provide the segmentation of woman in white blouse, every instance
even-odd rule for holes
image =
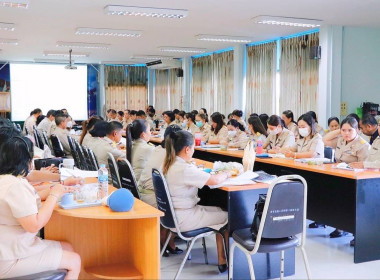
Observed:
[[[246,133],[245,134],[245,129],[243,125],[236,120],[232,119],[228,122],[227,127],[228,131],[228,135],[225,141],[230,148],[237,148],[244,149],[248,143],[249,139]]]
[[[211,133],[209,138],[208,141],[209,144],[219,144],[221,140],[225,140],[228,135],[228,130],[224,123],[223,116],[218,112],[216,112],[211,115]]]

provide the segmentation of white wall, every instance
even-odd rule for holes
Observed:
[[[347,113],[355,112],[355,109],[360,106],[361,103],[366,101],[380,104],[380,29],[369,28],[343,27],[342,70],[342,91],[341,98],[342,102],[347,102]]]

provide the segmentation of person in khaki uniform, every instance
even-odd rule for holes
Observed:
[[[185,116],[185,121],[188,121],[184,123],[187,125],[185,125],[184,130],[188,131],[189,132],[193,135],[197,132],[200,132],[200,130],[195,124],[195,115],[192,113],[187,113]]]
[[[195,118],[195,123],[196,125],[199,129],[202,135],[202,142],[206,143],[208,140],[211,134],[211,126],[207,121],[207,116],[204,114],[197,114]]]
[[[300,139],[291,147],[280,150],[284,153],[286,157],[299,158],[324,158],[324,144],[322,140],[322,136],[316,131],[316,125],[313,119],[310,115],[304,114],[298,119],[298,130],[300,135]]]
[[[127,160],[131,163],[136,180],[138,182],[141,174],[150,156],[154,149],[154,146],[148,143],[151,136],[150,127],[149,123],[145,120],[137,119],[130,124],[127,128]]]
[[[210,144],[218,144],[228,136],[228,130],[224,123],[222,115],[218,112],[216,112],[211,115],[211,133],[209,137],[208,142]]]
[[[362,138],[358,135],[359,130],[358,123],[356,119],[352,117],[346,117],[342,122],[340,126],[340,130],[336,130],[326,134],[323,138],[325,145],[330,147],[335,148],[335,158],[336,162],[341,162],[350,163],[354,162],[363,161],[367,159],[369,152],[370,147],[369,143]],[[330,238],[335,238],[345,236],[348,234],[340,229],[336,229],[330,234]],[[354,244],[352,239],[350,245]]]
[[[74,137],[74,135],[70,135],[69,131],[67,130],[68,116],[64,114],[60,114],[55,117],[56,129],[53,131],[56,136],[60,141],[62,145],[65,155],[69,157],[72,157],[71,153],[71,149],[68,140],[68,136]]]
[[[248,119],[248,128],[251,133],[250,137],[251,141],[253,141],[257,143],[258,140],[261,140],[263,144],[268,135],[268,134],[263,124],[258,116],[253,116]]]
[[[246,146],[249,140],[249,138],[245,132],[245,129],[243,125],[238,121],[234,119],[232,119],[228,122],[227,127],[228,131],[228,135],[227,137],[223,142],[227,143],[228,147],[233,148],[237,148],[244,149]]]
[[[268,128],[270,132],[263,145],[263,149],[266,149],[268,153],[279,153],[281,148],[287,148],[293,146],[295,142],[295,138],[293,133],[284,127],[284,122],[280,117],[276,115],[272,115],[268,120]]]
[[[363,162],[354,162],[350,163],[350,167],[355,168],[367,168],[380,169],[380,136],[378,136],[373,142],[369,151],[367,159]],[[379,126],[378,131],[380,134],[380,128]]]
[[[282,113],[282,119],[283,119],[288,130],[292,131],[295,137],[295,140],[298,140],[300,136],[299,135],[297,123],[294,120],[294,116],[292,111],[291,110],[287,110]]]

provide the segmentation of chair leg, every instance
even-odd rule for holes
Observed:
[[[283,279],[284,275],[284,252],[282,249],[281,254],[281,262],[280,275],[280,279]]]
[[[172,234],[170,231],[169,234],[161,250],[161,255],[160,253],[161,259],[163,255],[168,244]]]
[[[188,256],[187,260],[191,260],[192,259],[191,252],[190,252]],[[187,251],[189,247],[190,246],[190,242],[188,240],[187,243]]]
[[[178,279],[179,276],[188,257],[193,246],[196,239],[192,239],[188,247],[185,255],[177,272],[174,278],[174,280]]]
[[[231,246],[231,247],[229,251],[229,264],[228,262],[229,270],[228,272],[229,276],[229,280],[232,280],[233,278],[233,270],[234,254],[234,250],[236,246],[236,245],[235,241]]]
[[[253,269],[252,259],[251,255],[245,250],[243,250],[244,254],[245,254],[247,259],[250,272],[250,276],[251,280],[255,280],[254,267]]]
[[[204,238],[203,236],[202,241],[203,252],[205,260],[205,264],[208,264],[208,260],[207,251],[205,237]]]
[[[300,247],[300,249],[302,253],[305,267],[307,275],[307,278],[310,279],[311,279],[311,275],[308,261],[307,255],[305,250],[304,247]]]

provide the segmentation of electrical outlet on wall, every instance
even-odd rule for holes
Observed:
[[[341,102],[340,111],[340,115],[342,116],[346,116],[347,114],[347,103],[345,102]]]

